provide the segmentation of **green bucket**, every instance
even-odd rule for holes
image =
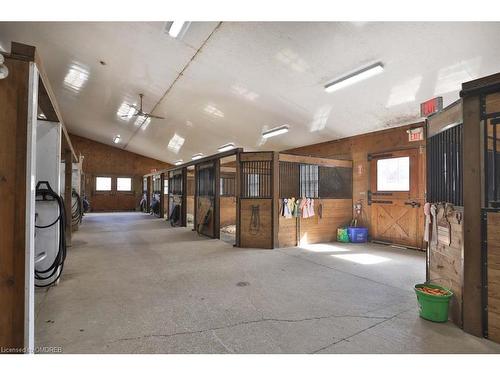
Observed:
[[[345,227],[341,227],[337,229],[337,241],[340,242],[348,243],[349,241],[348,229]]]
[[[414,288],[416,294],[419,307],[419,313],[421,318],[435,322],[444,322],[448,321],[448,314],[449,302],[453,295],[452,291],[446,288],[433,284],[416,284]],[[436,296],[425,293],[416,289],[422,287],[430,287],[446,291],[449,294],[442,296]]]

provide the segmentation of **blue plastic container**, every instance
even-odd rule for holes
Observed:
[[[348,227],[348,234],[350,241],[350,242],[357,243],[363,243],[367,242],[368,238],[368,228],[364,227]]]

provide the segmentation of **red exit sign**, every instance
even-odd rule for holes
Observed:
[[[443,106],[443,98],[441,97],[437,97],[432,99],[431,99],[421,103],[421,117],[427,117],[442,110]]]

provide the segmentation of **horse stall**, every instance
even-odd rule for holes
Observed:
[[[186,186],[186,226],[194,229],[195,205],[195,168],[196,167],[192,166],[187,167]]]
[[[240,247],[263,248],[289,247],[324,242],[336,241],[337,228],[349,224],[352,219],[352,161],[298,156],[274,152],[249,152],[239,154],[239,167],[240,191],[237,226],[237,243]]]

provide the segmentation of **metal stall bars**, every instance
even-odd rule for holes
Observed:
[[[168,185],[169,191],[169,214],[168,218],[172,226],[186,226],[186,217],[185,212],[186,210],[185,189],[186,184],[185,177],[186,172],[184,168],[169,171],[168,174],[169,181]]]
[[[428,138],[427,143],[427,202],[444,202],[451,203],[457,206],[463,206],[463,145],[463,124],[458,124]]]
[[[218,160],[213,160],[195,166],[195,185],[196,183],[195,196],[196,224],[195,228],[198,233],[213,238],[218,238],[218,230],[216,230],[216,192],[217,194],[216,184],[217,180],[216,175]]]

